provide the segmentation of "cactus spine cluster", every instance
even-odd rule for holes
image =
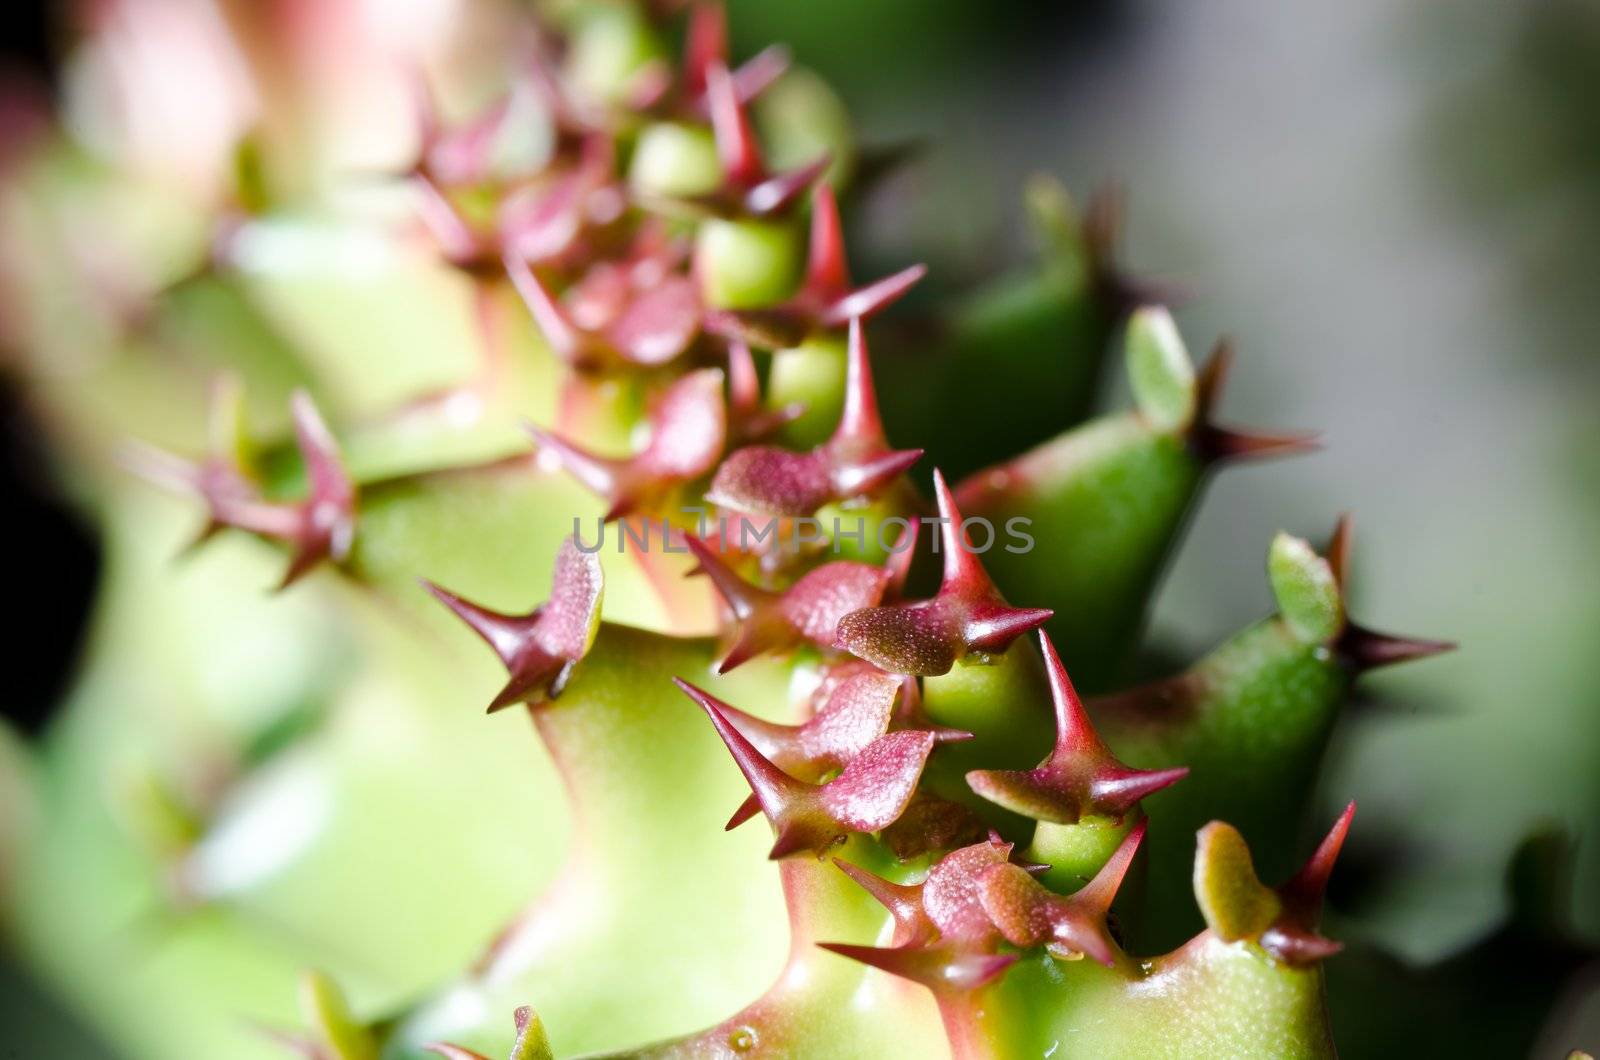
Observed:
[[[775,48],[730,68],[724,13],[708,0],[680,15],[621,0],[595,0],[523,27],[504,97],[465,121],[446,121],[422,74],[413,77],[419,147],[411,164],[384,179],[408,189],[413,215],[390,239],[445,265],[475,324],[475,363],[382,408],[341,398],[325,421],[318,378],[385,372],[372,358],[306,352],[289,406],[290,442],[250,432],[240,382],[278,394],[285,378],[248,350],[209,349],[204,374],[220,366],[207,451],[191,459],[147,443],[122,448],[122,464],[203,504],[202,541],[248,533],[287,553],[276,609],[321,591],[359,651],[391,651],[431,674],[426,753],[398,752],[400,771],[448,759],[465,729],[493,724],[500,743],[521,732],[458,709],[467,701],[527,715],[561,787],[529,774],[543,801],[528,838],[548,884],[471,962],[444,975],[428,953],[360,1006],[320,972],[302,982],[302,1026],[274,1025],[271,1039],[316,1060],[442,1057],[1332,1057],[1323,969],[1342,949],[1318,921],[1355,804],[1309,841],[1310,790],[1342,705],[1362,673],[1449,647],[1375,632],[1349,617],[1350,521],[1341,517],[1325,549],[1282,533],[1266,549],[1275,612],[1169,678],[1127,683],[1152,592],[1210,475],[1237,463],[1304,451],[1308,436],[1225,427],[1218,411],[1233,352],[1224,342],[1197,368],[1160,294],[1113,264],[1117,204],[1102,199],[1082,213],[1048,180],[1029,190],[1045,246],[1036,268],[919,330],[868,323],[924,279],[917,265],[859,286],[849,275],[837,196],[869,168],[846,134],[826,119],[833,100]],[[369,812],[387,813],[386,747],[331,711],[285,712],[247,739],[209,786],[142,773],[125,815],[162,914],[268,924],[235,841],[256,773],[318,741],[352,741]],[[146,290],[140,312],[115,312],[121,342],[187,395],[195,339],[148,323],[174,301],[226,296],[271,319],[246,248],[275,207],[246,165],[194,272]],[[465,842],[419,825],[365,833],[354,823],[351,843],[399,844],[421,908],[490,869],[447,860]],[[1085,421],[1107,349],[1120,338],[1133,407]],[[380,891],[393,877],[340,879],[340,858],[327,856],[303,886]],[[277,942],[296,964],[340,963],[287,931]],[[60,400],[69,438],[103,410]],[[158,989],[238,969],[199,960]],[[127,434],[150,424],[109,416]]]

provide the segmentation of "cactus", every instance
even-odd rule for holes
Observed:
[[[1287,533],[1271,540],[1265,567],[1277,610],[1178,674],[1134,685],[1129,664],[1155,586],[1209,475],[1242,460],[1298,454],[1310,437],[1224,428],[1216,418],[1230,347],[1197,371],[1160,291],[1111,263],[1118,202],[1104,197],[1080,217],[1062,188],[1043,178],[1028,193],[1048,245],[1036,268],[955,305],[934,330],[883,328],[873,341],[901,345],[874,364],[866,324],[923,278],[917,265],[860,287],[851,281],[837,200],[860,160],[822,84],[773,49],[730,69],[724,12],[709,0],[691,6],[674,63],[672,4],[577,0],[507,31],[503,98],[474,117],[447,122],[423,71],[410,73],[417,152],[362,194],[404,193],[411,212],[380,235],[401,253],[377,281],[263,266],[263,245],[292,239],[294,195],[272,188],[267,126],[210,202],[169,202],[159,186],[44,133],[5,172],[7,195],[48,220],[6,240],[71,278],[76,320],[12,282],[7,326],[64,465],[105,526],[113,560],[83,687],[24,781],[32,809],[2,833],[15,852],[2,889],[21,950],[107,1037],[138,1056],[252,1056],[283,1048],[322,1060],[570,1056],[1333,1056],[1324,969],[1345,956],[1319,916],[1355,804],[1311,845],[1312,783],[1353,684],[1366,669],[1436,654],[1448,644],[1376,634],[1348,617],[1349,519],[1323,552]],[[62,211],[118,196],[179,214],[195,229],[184,268],[91,269]],[[1134,408],[1080,423],[1119,333]],[[99,263],[133,261],[161,240],[114,213],[95,237]],[[152,557],[175,549],[197,504],[202,532],[177,570]],[[209,433],[196,428],[206,378],[217,377]],[[311,225],[348,236],[349,219],[323,211]],[[124,474],[180,495],[180,508]]]

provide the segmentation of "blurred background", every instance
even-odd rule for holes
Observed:
[[[1241,354],[1225,413],[1240,422],[1319,430],[1325,448],[1314,456],[1221,475],[1198,512],[1155,605],[1150,666],[1195,655],[1272,606],[1260,568],[1263,542],[1279,527],[1317,539],[1344,510],[1356,520],[1355,612],[1381,628],[1460,641],[1449,660],[1371,677],[1356,718],[1342,729],[1321,797],[1330,811],[1358,791],[1362,809],[1334,912],[1416,965],[1455,959],[1500,929],[1509,912],[1506,876],[1513,852],[1530,833],[1565,836],[1577,935],[1600,936],[1600,263],[1600,4],[1578,0],[1283,4],[1265,0],[1105,0],[1093,3],[975,3],[950,0],[731,0],[735,55],[784,40],[847,101],[863,142],[927,142],[922,154],[854,207],[852,248],[859,276],[926,259],[935,289],[993,273],[1022,253],[1021,187],[1033,171],[1055,172],[1077,193],[1114,180],[1130,197],[1122,260],[1191,293],[1178,318],[1195,347],[1229,333]],[[101,543],[56,486],[32,424],[8,384],[4,405],[6,535],[19,586],[5,712],[25,734],[43,731],[70,684],[95,586]],[[8,29],[0,122],[8,147],[26,135],[28,93],[82,100],[87,77],[108,75],[72,49],[78,35],[125,4],[107,0],[72,7],[20,4]],[[89,1057],[96,1048],[16,966],[0,971],[16,1055]],[[1549,983],[1535,1056],[1600,1040],[1600,990],[1581,976]],[[451,0],[417,0],[381,18],[395,45],[453,23]],[[378,59],[364,54],[325,57],[353,96]],[[76,111],[79,132],[93,140],[107,115]],[[141,132],[155,152],[167,150],[159,123]]]

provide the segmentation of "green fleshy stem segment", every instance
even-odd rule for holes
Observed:
[[[1136,808],[1119,820],[1100,816],[1086,816],[1071,824],[1043,821],[1038,823],[1031,841],[1022,854],[1022,859],[1050,866],[1037,878],[1052,890],[1063,895],[1073,893],[1087,884],[1104,865],[1130,831],[1145,817]],[[1137,859],[1119,891],[1119,896],[1135,891],[1139,882],[1131,874],[1143,875],[1145,859]]]
[[[405,1017],[385,1056],[410,1058],[423,1041],[447,1040],[492,1056],[505,1054],[510,1044],[509,1011],[533,1000],[560,1057],[659,1040],[711,1024],[748,1000],[750,984],[770,977],[786,942],[777,868],[764,859],[771,838],[756,826],[725,834],[721,825],[749,791],[706,718],[664,678],[668,674],[711,684],[742,703],[786,703],[788,668],[756,661],[721,679],[713,677],[714,642],[677,639],[607,624],[561,697],[532,711],[539,734],[565,779],[575,824],[573,845],[558,881],[496,945],[477,969]],[[603,982],[631,983],[626,991],[595,990]],[[674,872],[640,871],[650,865],[680,867]]]
[[[880,377],[884,413],[891,437],[913,439],[928,449],[927,464],[940,467],[953,480],[1047,440],[1083,420],[1093,408],[1119,313],[1104,300],[1094,284],[1091,256],[1075,210],[1060,184],[1042,177],[1029,188],[1030,211],[1041,247],[1037,260],[986,285],[952,312],[943,338],[930,351],[920,340],[898,350],[886,342]]]
[[[1149,857],[1151,890],[1139,936],[1145,944],[1164,945],[1193,929],[1197,920],[1184,893],[1196,830],[1209,819],[1226,820],[1244,832],[1265,878],[1285,877],[1292,868],[1298,827],[1350,677],[1328,646],[1303,642],[1279,616],[1245,629],[1183,674],[1124,693],[1089,701],[1087,705],[1101,734],[1120,759],[1136,769],[1185,764],[1191,773],[1180,783],[1143,801],[1152,824],[1145,845]]]
[[[1045,954],[1031,955],[1010,968],[1001,980],[973,994],[945,1002],[945,1016],[956,1055],[972,1057],[1136,1057],[1166,1060],[1316,1060],[1335,1056],[1324,1007],[1321,967],[1295,967],[1275,961],[1255,942],[1224,942],[1207,930],[1170,955],[1107,968],[1088,958],[1066,962]]]
[[[1142,628],[1148,600],[1202,482],[1204,467],[1180,431],[1156,431],[1139,414],[1124,414],[1090,422],[1002,467],[979,473],[958,486],[957,502],[967,517],[985,517],[1001,529],[1014,524],[1038,543],[1029,551],[990,550],[984,563],[1002,593],[1015,603],[1055,608],[1047,627],[1081,689],[1103,688],[1113,679]]]
[[[896,554],[912,547],[910,543],[903,542],[901,535],[907,532],[907,524],[901,520],[915,521],[923,503],[910,485],[902,480],[871,502],[827,505],[817,511],[815,517],[821,524],[821,531],[832,539],[825,557],[829,560],[841,559],[881,565],[889,562]]]
[[[871,1060],[891,1056],[939,1056],[946,1050],[945,1037],[932,996],[922,987],[817,947],[819,941],[882,945],[888,919],[884,907],[830,862],[804,856],[783,861],[781,868],[792,930],[791,955],[782,973],[768,992],[748,1007],[706,1031],[644,1049],[611,1054],[611,1060],[627,1057],[673,1060],[732,1055],[779,1056],[825,1055],[846,1060]],[[909,873],[869,837],[854,836],[832,854],[877,874],[902,878]]]
[[[606,579],[605,618],[659,630],[680,628],[703,617],[705,589],[683,579],[688,557],[663,552],[655,529],[647,553],[628,540],[619,554],[620,529],[614,523],[599,531],[602,503],[563,473],[536,471],[525,457],[476,467],[401,477],[364,487],[350,569],[360,579],[405,596],[431,611],[415,581],[420,575],[472,599],[508,611],[524,610],[547,593],[551,558],[576,525],[582,548],[599,546]],[[473,548],[460,548],[462,541],[473,541]]]
[[[995,550],[986,556],[986,564],[999,589],[1014,602],[1056,610],[1048,627],[1080,689],[1101,690],[1114,681],[1139,634],[1153,589],[1202,485],[1208,462],[1190,441],[1201,409],[1200,386],[1187,351],[1167,310],[1147,306],[1135,312],[1128,322],[1125,358],[1136,403],[1135,411],[1096,419],[1006,463],[972,475],[958,486],[955,499],[968,517],[982,516],[1012,532],[1023,529],[1039,547]]]
[[[700,280],[702,297],[710,307],[729,310],[758,309],[776,305],[793,295],[801,281],[805,256],[803,233],[795,217],[779,217],[768,219],[737,219],[707,218],[700,223],[696,236],[695,267]]]
[[[1026,841],[1032,822],[977,795],[966,781],[966,773],[978,768],[1025,769],[1036,765],[1050,749],[1054,738],[1053,719],[1048,708],[1049,694],[1038,652],[1025,637],[1001,655],[964,657],[945,675],[923,678],[923,709],[932,723],[972,733],[974,739],[942,745],[923,771],[924,788],[973,810],[1012,840]]]

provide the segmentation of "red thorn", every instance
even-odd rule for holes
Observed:
[[[802,516],[811,514],[824,504],[878,494],[920,458],[921,450],[890,451],[886,442],[859,318],[850,321],[844,406],[839,423],[829,440],[807,454],[799,454],[769,446],[749,446],[732,453],[717,470],[707,495],[716,504],[738,511]]]
[[[1263,458],[1297,455],[1314,451],[1320,447],[1319,436],[1313,433],[1276,433],[1248,432],[1206,424],[1196,428],[1193,439],[1196,450],[1208,461]]]
[[[684,90],[691,96],[698,96],[707,89],[708,75],[712,67],[726,62],[728,52],[726,11],[720,0],[703,0],[692,6],[686,33],[683,66]]]
[[[554,454],[560,466],[592,492],[616,505],[623,499],[624,461],[597,456],[568,442],[554,433],[533,425],[529,425],[525,428],[538,447]],[[607,520],[617,518],[631,510],[631,506],[621,511],[614,510],[607,515]]]
[[[473,603],[425,578],[419,580],[421,586],[443,604],[492,648],[503,663],[511,666],[527,642],[529,626],[537,619],[538,609],[524,615],[511,615],[495,611]]]
[[[552,351],[569,364],[577,364],[584,358],[584,337],[568,318],[564,310],[528,264],[519,256],[508,254],[504,260],[505,267],[514,287],[531,314]]]
[[[733,643],[717,667],[718,674],[725,674],[766,651],[780,651],[795,646],[800,638],[799,633],[788,624],[781,612],[781,597],[751,584],[722,562],[721,558],[692,534],[684,534],[684,542],[698,562],[701,572],[707,575],[738,624],[738,629]]]
[[[305,462],[312,501],[346,506],[353,501],[355,488],[340,459],[337,444],[308,394],[302,390],[294,393],[291,398],[291,408],[298,447]]]
[[[800,403],[792,403],[777,409],[764,409],[761,405],[759,378],[749,345],[738,338],[728,341],[728,371],[730,436],[739,441],[754,441],[765,437],[802,414],[806,407]]]
[[[1097,188],[1090,197],[1085,210],[1082,228],[1094,282],[1103,303],[1111,314],[1120,318],[1140,306],[1156,304],[1170,306],[1182,304],[1192,297],[1191,292],[1182,285],[1130,275],[1116,263],[1116,245],[1124,225],[1127,198],[1125,189],[1115,183]]]
[[[785,831],[785,824],[800,804],[811,802],[813,787],[791,777],[765,757],[739,730],[726,713],[731,708],[721,700],[680,678],[673,677],[674,683],[704,710],[748,782],[764,813],[778,830],[781,842]]]
[[[819,182],[813,195],[806,288],[826,299],[832,299],[849,287],[850,282],[840,218],[835,193],[828,182]]]
[[[1003,652],[1017,637],[1040,626],[1054,614],[1050,609],[1019,609],[1006,604],[984,568],[976,552],[969,549],[961,526],[962,517],[941,471],[934,469],[934,486],[940,521],[941,548],[944,552],[944,573],[939,596],[962,599],[968,605],[963,634],[969,651]]]
[[[968,549],[961,527],[962,517],[941,470],[935,469],[933,473],[934,490],[939,519],[940,546],[943,553],[943,578],[940,593],[957,593],[979,597],[997,597],[998,592],[975,553]]]
[[[763,49],[732,72],[732,78],[736,97],[742,102],[747,104],[758,96],[788,70],[791,61],[788,49],[781,45],[771,45]]]
[[[1341,513],[1326,551],[1326,556],[1335,581],[1342,593],[1344,591],[1350,567],[1350,556],[1353,539],[1353,517],[1348,513]]]
[[[256,502],[259,494],[254,484],[231,459],[216,455],[209,456],[203,463],[196,463],[139,442],[129,442],[119,449],[116,459],[124,468],[152,485],[178,493],[196,495],[207,508],[206,522],[191,540],[178,551],[179,558],[188,555],[222,530],[233,524],[227,514],[239,505]]]
[[[425,174],[417,174],[412,182],[421,195],[418,211],[422,223],[431,235],[445,259],[464,268],[471,269],[478,263],[484,249],[483,242],[443,189]]]
[[[1053,616],[1053,610],[1036,608],[1016,608],[1001,603],[981,605],[973,608],[966,627],[966,638],[971,651],[1001,653],[1015,640],[1025,634],[1040,627]]]
[[[706,328],[713,333],[749,339],[759,345],[781,347],[791,345],[816,329],[833,330],[858,318],[867,320],[900,298],[926,274],[926,266],[915,265],[851,291],[835,199],[827,184],[819,184],[814,195],[807,277],[798,293],[786,303],[762,310],[706,313]],[[828,161],[825,156],[806,167],[770,179],[744,196],[747,210],[758,215],[782,208],[825,171]]]
[[[1070,824],[1089,814],[1121,819],[1143,799],[1187,776],[1188,769],[1183,767],[1154,771],[1136,771],[1118,761],[1094,729],[1048,634],[1039,633],[1058,731],[1051,754],[1033,770],[976,770],[967,774],[968,784],[975,792],[997,804],[1035,819]]]
[[[1312,451],[1318,447],[1318,436],[1310,433],[1277,433],[1253,432],[1223,427],[1215,423],[1214,414],[1234,358],[1234,348],[1231,340],[1225,338],[1218,341],[1197,380],[1197,408],[1195,421],[1190,433],[1190,445],[1207,462],[1244,458],[1287,456]]]
[[[1071,896],[1058,896],[1038,883],[1023,867],[1008,863],[992,867],[982,875],[978,887],[983,909],[1010,943],[1030,948],[1042,944],[1088,955],[1108,968],[1116,964],[1118,950],[1107,925],[1110,908],[1144,836],[1147,823],[1142,822],[1126,836],[1112,856],[1088,884]]]
[[[914,520],[907,523],[891,549],[884,566],[890,574],[885,596],[897,600],[903,595],[916,554],[916,548],[920,534],[921,520]],[[914,680],[909,683],[914,687]]]
[[[887,443],[880,413],[861,319],[850,319],[848,332],[845,389],[841,417],[829,443],[834,446],[853,445],[865,448],[886,448]]]
[[[1149,820],[1141,820],[1124,838],[1112,855],[1091,880],[1073,896],[1102,919],[1109,914],[1111,906],[1126,876],[1147,832]]]
[[[822,309],[818,320],[824,327],[833,328],[849,319],[871,317],[899,299],[926,275],[927,269],[924,264],[917,264],[847,293]]]
[[[939,932],[922,908],[922,886],[894,883],[843,859],[833,858],[833,863],[888,910],[895,924],[894,946],[931,941]]]
[[[1380,667],[1397,664],[1454,650],[1456,646],[1453,642],[1397,636],[1376,632],[1347,619],[1333,646],[1336,654],[1344,665],[1358,674]],[[1326,550],[1326,557],[1336,583],[1343,594],[1350,568],[1353,539],[1353,518],[1345,512],[1339,518]]]
[[[1197,419],[1201,421],[1209,420],[1219,402],[1235,359],[1236,351],[1231,338],[1223,337],[1217,340],[1207,360],[1200,370],[1196,385],[1197,403]]]
[[[890,672],[930,676],[946,673],[961,656],[973,652],[1004,652],[1017,637],[1041,625],[1054,614],[1048,609],[1017,609],[1005,603],[976,556],[966,545],[959,514],[941,472],[934,470],[944,564],[944,579],[936,596],[929,600],[869,608],[846,615],[838,626],[837,645]]]
[[[678,677],[673,682],[705,710],[752,789],[777,834],[768,858],[775,860],[804,851],[820,854],[852,832],[874,832],[893,822],[908,803],[932,745],[930,734],[902,732],[890,733],[872,742],[832,781],[819,787],[793,778],[761,753],[728,716],[728,705]]]
[[[509,672],[510,680],[487,708],[492,713],[518,703],[535,704],[560,695],[573,668],[588,652],[603,591],[603,576],[597,555],[579,550],[575,537],[567,537],[558,553],[548,602],[523,615],[504,614],[475,604],[424,579],[422,585],[491,647]]]
[[[586,487],[610,503],[606,521],[626,516],[641,506],[661,499],[676,485],[696,478],[710,470],[725,443],[726,422],[720,369],[700,369],[675,381],[654,405],[649,416],[650,437],[644,448],[627,460],[597,456],[544,429],[531,425],[526,428],[538,446],[553,453],[560,464]]]
[[[724,704],[724,714],[765,757],[797,779],[811,779],[848,765],[887,730],[899,688],[896,680],[875,670],[852,674],[832,687],[818,712],[802,725],[789,725],[767,721]],[[737,826],[759,810],[759,805],[748,801],[730,819],[729,828]]]
[[[778,651],[793,646],[782,635],[766,629],[755,623],[747,622],[741,629],[734,641],[716,667],[716,671],[719,676],[725,675],[747,662],[765,653]]]
[[[874,495],[880,492],[919,461],[925,452],[921,449],[891,451],[872,457],[834,467],[832,476],[835,493],[842,498],[849,498]]]
[[[1045,666],[1057,731],[1055,747],[1059,753],[1080,752],[1097,755],[1105,754],[1107,749],[1093,728],[1063,663],[1048,634],[1041,630],[1039,634],[1040,647]]]
[[[757,216],[764,216],[779,212],[794,203],[805,190],[817,182],[832,163],[832,156],[826,153],[811,162],[796,168],[762,180],[744,194],[744,205],[749,212]]]
[[[760,801],[757,796],[751,793],[729,819],[725,825],[725,831],[731,831],[762,812]]]
[[[706,97],[717,148],[726,179],[737,186],[753,188],[764,179],[765,170],[756,141],[736,92],[726,65],[720,61],[714,61],[705,69]]]
[[[682,536],[686,545],[699,563],[701,571],[708,576],[735,618],[741,621],[747,620],[775,600],[775,595],[749,583],[723,562],[722,558],[695,535],[686,533]]]
[[[291,408],[297,445],[305,465],[309,489],[308,498],[287,509],[295,513],[295,530],[285,536],[293,548],[290,563],[279,588],[286,588],[325,558],[340,563],[348,556],[354,537],[356,489],[340,458],[337,444],[308,394],[298,389],[291,397]]]
[[[1280,899],[1309,924],[1314,925],[1317,921],[1332,871],[1349,831],[1357,803],[1351,800],[1306,863],[1293,878],[1279,888]]]
[[[131,440],[118,449],[116,459],[123,468],[152,485],[175,492],[200,492],[204,500],[204,493],[201,487],[202,467],[196,463],[140,441]]]
[[[1454,650],[1457,645],[1452,642],[1395,636],[1372,631],[1347,620],[1345,628],[1335,643],[1335,651],[1343,662],[1358,674],[1377,668],[1415,660]]]
[[[1306,964],[1325,959],[1342,950],[1343,944],[1322,936],[1317,930],[1322,904],[1333,867],[1347,835],[1356,806],[1353,800],[1346,807],[1315,851],[1296,875],[1275,890],[1284,909],[1275,922],[1261,934],[1260,944],[1276,957],[1292,964]]]
[[[1096,782],[1092,790],[1097,804],[1111,807],[1124,805],[1130,808],[1142,800],[1184,779],[1190,772],[1189,767],[1174,767],[1168,769],[1149,771],[1131,771],[1125,776],[1108,778]]]
[[[442,127],[436,100],[425,71],[415,64],[408,64],[406,82],[418,138],[418,168],[426,168],[428,153],[440,134]]]
[[[357,487],[342,462],[337,444],[308,394],[297,389],[290,399],[296,444],[306,471],[307,496],[300,501],[280,503],[265,500],[233,456],[220,449],[198,465],[150,447],[129,447],[120,457],[133,472],[163,487],[196,492],[209,510],[208,522],[191,548],[226,525],[287,543],[292,555],[279,589],[287,587],[325,559],[340,563],[347,558],[353,543],[356,515]],[[213,435],[224,434],[213,422]]]
[[[730,411],[741,417],[749,417],[756,414],[760,403],[760,389],[759,378],[749,344],[736,339],[728,342],[728,382]]]
[[[936,993],[962,992],[976,989],[1000,977],[1018,958],[1011,954],[966,953],[939,946],[912,946],[884,948],[838,943],[817,943],[821,948],[926,986]]]
[[[442,1042],[434,1042],[421,1046],[425,1051],[432,1052],[448,1060],[488,1060],[483,1055],[472,1050]]]

